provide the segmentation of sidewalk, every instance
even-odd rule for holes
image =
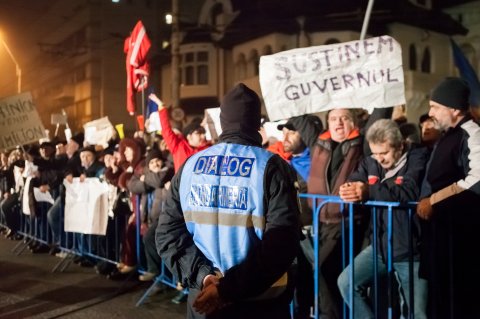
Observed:
[[[94,268],[85,268],[72,264],[63,272],[52,273],[52,269],[60,259],[46,254],[33,254],[27,249],[18,257],[11,251],[19,241],[13,241],[6,239],[1,234],[0,239],[0,319],[39,318],[83,318],[93,319],[100,318],[149,318],[178,319],[186,317],[186,304],[176,305],[170,302],[178,291],[171,289],[161,289],[147,299],[140,307],[134,306],[151,284],[138,281],[136,274],[121,281],[113,281],[96,274]]]

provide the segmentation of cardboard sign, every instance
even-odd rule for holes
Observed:
[[[375,108],[388,107],[405,103],[405,93],[401,46],[395,39],[387,35],[383,36],[356,41],[289,50],[261,57],[259,78],[262,92],[269,119],[275,121],[305,114],[315,113],[337,108],[364,108],[370,112]]]
[[[100,182],[98,178],[86,178],[84,182],[80,182],[79,178],[74,178],[72,183],[68,183],[65,179],[64,184],[66,189],[65,202],[64,228],[66,232],[73,232],[87,234],[105,235],[108,221],[108,197],[109,187],[106,182]]]
[[[67,115],[65,114],[57,113],[53,113],[55,114],[51,114],[51,124],[54,125],[66,125],[67,123]]]
[[[112,124],[109,120],[107,116],[87,123],[83,125],[85,132],[85,141],[90,145],[101,145],[105,147],[108,146],[108,143],[115,133],[115,129]]]
[[[30,93],[26,92],[21,94],[5,98],[0,100],[0,149],[4,149],[6,150],[14,148],[19,145],[23,145],[37,142],[41,139],[46,137],[45,130],[33,101]]]

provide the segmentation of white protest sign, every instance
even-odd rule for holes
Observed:
[[[54,200],[50,192],[49,191],[45,192],[42,192],[39,187],[34,187],[33,189],[34,193],[34,197],[37,202],[45,202],[49,203],[53,205],[54,204]]]
[[[207,140],[218,140],[218,137],[222,134],[222,130],[220,122],[220,107],[215,107],[217,108],[209,108],[205,109],[206,125],[207,123],[206,132],[206,136]]]
[[[87,234],[105,235],[108,221],[108,213],[109,209],[108,202],[108,197],[109,187],[107,183],[98,181],[98,178],[86,178],[84,182],[80,182],[79,178],[74,178],[72,184],[64,180],[65,190],[65,212],[64,225],[65,231]]]
[[[22,206],[22,212],[26,215],[31,215],[29,201],[30,201],[29,197],[29,193],[28,191],[24,191],[23,193],[22,191],[22,203],[21,208]],[[28,176],[25,181],[24,189],[27,190],[31,189],[30,188],[30,184],[33,177],[34,176]],[[27,160],[25,164],[27,165],[28,161]]]
[[[336,108],[364,108],[371,112],[375,108],[388,107],[405,103],[404,82],[401,47],[399,43],[391,37],[385,35],[378,37],[342,43],[289,50],[261,57],[259,78],[262,92],[269,119],[273,121],[285,119],[304,114],[320,112]]]
[[[111,122],[109,121],[108,116],[95,120],[87,123],[83,125],[85,132],[85,141],[90,145],[101,145],[105,147],[108,146],[108,143],[115,133],[115,129]]]
[[[0,149],[10,149],[17,146],[37,142],[41,139],[46,137],[45,133],[45,129],[41,121],[35,106],[32,100],[32,95],[28,92],[5,98],[0,100]]]
[[[273,122],[267,122],[263,123],[263,126],[265,130],[267,138],[268,137],[273,137],[277,139],[278,141],[282,141],[283,139],[283,131],[278,129],[278,125],[283,124],[284,124],[288,121],[284,120],[283,121]]]

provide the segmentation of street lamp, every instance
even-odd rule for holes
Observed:
[[[0,40],[10,57],[14,63],[16,68],[16,75],[18,80],[17,83],[17,93],[21,93],[21,73],[22,75],[21,69],[18,63],[12,53],[7,44],[4,40],[2,35],[0,32]]]
[[[172,0],[172,13],[166,17],[166,22],[172,25],[171,46],[171,52],[172,56],[171,60],[172,94],[172,105],[173,109],[179,108],[180,94],[180,79],[179,75],[180,59],[180,52],[179,47],[180,43],[179,22],[179,0]]]

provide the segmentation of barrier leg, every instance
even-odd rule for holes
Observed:
[[[153,292],[159,290],[163,290],[164,286],[164,285],[162,282],[161,276],[157,276],[154,281],[154,282],[147,290],[137,302],[135,306],[138,307],[142,305],[147,297],[149,297],[152,293]]]
[[[54,267],[52,270],[52,273],[58,271],[63,272],[69,267],[72,262],[74,257],[76,256],[74,253],[68,252],[66,256],[59,261]]]

